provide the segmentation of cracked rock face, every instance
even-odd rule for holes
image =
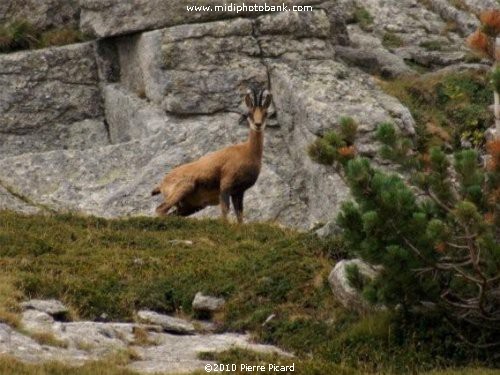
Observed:
[[[28,122],[22,120],[20,103],[13,94],[13,82],[4,78],[10,103],[6,112],[8,136],[24,129],[26,146],[31,151],[42,151],[35,141],[28,143],[30,134],[38,135],[38,129],[50,123],[52,135],[60,138],[66,133],[60,129],[75,129],[65,141],[57,143],[49,137],[36,138],[52,152],[14,152],[15,157],[0,157],[0,184],[33,205],[110,217],[134,215],[152,215],[162,197],[151,198],[150,191],[170,169],[223,147],[246,140],[249,126],[240,117],[246,110],[241,101],[249,85],[270,85],[274,99],[266,131],[263,167],[257,184],[247,192],[245,202],[245,217],[249,220],[268,220],[299,228],[307,228],[330,219],[349,194],[347,188],[333,170],[315,164],[307,157],[307,145],[325,131],[337,128],[341,116],[352,116],[358,121],[360,132],[360,153],[370,156],[374,154],[373,133],[378,122],[394,121],[402,133],[410,136],[414,133],[412,116],[398,101],[383,94],[368,75],[336,61],[333,45],[345,29],[339,27],[338,9],[331,15],[325,6],[308,13],[278,13],[195,24],[183,25],[102,41],[94,49],[90,43],[53,49],[1,56],[9,63],[0,69],[21,72],[14,78],[41,91],[38,96],[49,95],[46,107],[36,96],[28,103],[41,113]],[[220,216],[219,208],[213,207],[199,212],[197,216]],[[48,84],[69,91],[64,94],[43,91]],[[98,136],[96,130],[104,120],[108,137]],[[31,56],[41,62],[31,69]],[[16,68],[14,61],[27,65],[27,69]],[[82,103],[72,101],[77,92]],[[55,126],[54,117],[63,124]],[[83,120],[85,132],[79,132]]]
[[[105,124],[104,125],[102,102],[98,79],[96,60],[92,43],[83,43],[69,46],[33,51],[24,51],[0,56],[0,152],[1,156],[70,148],[82,149],[109,144]]]

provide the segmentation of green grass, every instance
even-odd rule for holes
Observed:
[[[362,7],[357,7],[354,12],[353,17],[354,22],[358,24],[363,30],[368,31],[370,30],[370,26],[373,24],[374,20],[373,16],[370,13],[366,8]]]
[[[405,77],[390,81],[382,82],[382,88],[389,94],[396,97],[409,108],[417,123],[418,143],[419,151],[424,152],[431,146],[440,146],[445,144],[455,149],[459,148],[461,139],[467,139],[475,146],[481,146],[484,142],[484,132],[493,122],[493,115],[487,107],[492,103],[493,95],[488,74],[474,71],[468,71],[459,73],[437,74],[426,74],[419,76]]]
[[[335,260],[331,259],[344,249],[338,240],[322,241],[307,233],[300,233],[270,224],[231,225],[217,220],[190,220],[175,218],[136,218],[113,220],[65,215],[45,215],[25,216],[9,212],[0,212],[0,320],[16,322],[17,302],[29,298],[58,298],[69,306],[74,318],[96,319],[105,312],[112,320],[132,321],[137,310],[143,308],[184,316],[194,316],[190,305],[197,291],[226,298],[226,308],[214,316],[223,330],[252,333],[257,342],[274,344],[297,355],[296,362],[299,374],[413,373],[445,366],[467,365],[483,359],[480,354],[456,345],[457,339],[441,331],[442,321],[418,320],[418,324],[396,314],[384,312],[361,317],[340,307],[331,292],[327,279]],[[0,361],[0,373],[33,374],[91,374],[100,364],[90,364],[72,372],[59,365],[27,366],[3,357]],[[226,360],[255,360],[255,354],[231,352],[220,358]],[[109,366],[102,375],[129,374],[118,367]],[[172,240],[191,240],[193,245],[184,244]],[[272,313],[275,318],[263,324]],[[40,337],[42,341],[50,341],[51,337]]]
[[[391,48],[398,48],[404,46],[404,40],[399,36],[393,32],[386,32],[383,37],[382,42],[383,46],[390,49]]]
[[[25,20],[13,20],[7,23],[0,24],[0,53],[7,53],[22,50],[42,48],[65,45],[85,41],[87,38],[83,33],[76,29],[70,27],[54,28],[49,30],[43,31],[37,29],[29,22]]]
[[[128,359],[123,355],[100,361],[93,362],[77,367],[72,367],[55,362],[43,364],[27,364],[10,357],[0,355],[0,374],[4,375],[138,375],[138,373],[124,369],[124,365],[128,364]]]
[[[427,40],[429,41],[424,41],[419,44],[420,47],[424,48],[429,51],[442,51],[445,46],[443,42],[436,40]]]
[[[31,297],[59,298],[69,305],[76,316],[81,318],[95,319],[105,312],[111,319],[131,321],[137,309],[148,308],[161,312],[190,314],[192,300],[197,291],[228,298],[228,305],[225,314],[232,317],[226,324],[229,328],[242,330],[258,326],[267,318],[266,313],[287,311],[287,306],[294,305],[294,314],[316,314],[320,319],[332,305],[329,288],[324,283],[332,264],[326,255],[327,250],[310,236],[264,224],[230,226],[214,220],[193,220],[140,218],[108,221],[101,219],[59,215],[51,216],[23,216],[3,211],[0,215],[0,270],[6,281],[5,297],[0,304],[7,312],[12,308],[12,300]],[[173,240],[192,240],[193,246],[170,242]],[[7,306],[2,306],[3,301],[10,301]]]

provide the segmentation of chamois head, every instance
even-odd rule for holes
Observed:
[[[267,111],[271,103],[272,99],[271,93],[267,90],[259,90],[253,89],[248,91],[245,97],[245,102],[248,108],[248,114],[247,118],[251,129],[258,132],[263,131],[266,125],[267,115]]]

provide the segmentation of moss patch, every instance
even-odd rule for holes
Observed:
[[[406,77],[391,81],[382,82],[382,88],[389,94],[396,97],[410,109],[417,123],[417,130],[419,137],[419,151],[425,151],[429,146],[447,144],[454,148],[460,147],[461,140],[467,140],[475,146],[481,146],[484,142],[484,131],[492,124],[493,115],[488,108],[492,101],[493,96],[487,73],[472,71],[457,73],[439,74],[435,73],[427,74],[416,77]]]
[[[22,50],[43,48],[55,46],[60,46],[75,43],[82,42],[88,39],[83,33],[76,29],[68,27],[59,28],[55,28],[43,32],[34,27],[31,23],[25,20],[14,20],[0,25],[0,53],[7,53]]]

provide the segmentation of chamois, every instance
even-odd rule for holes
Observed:
[[[206,207],[220,204],[222,217],[226,221],[230,206],[230,197],[235,211],[238,223],[243,223],[243,203],[245,191],[255,184],[260,173],[263,153],[263,132],[266,126],[267,112],[272,100],[272,96],[268,90],[258,90],[252,89],[245,95],[245,103],[248,108],[247,119],[250,127],[248,141],[230,146],[206,155],[195,161],[176,167],[166,175],[160,185],[152,191],[152,195],[163,194],[165,201],[156,208],[157,215],[169,215],[188,216]]]

